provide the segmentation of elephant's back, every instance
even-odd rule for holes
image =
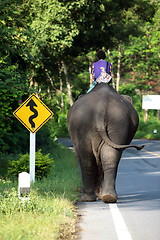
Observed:
[[[77,100],[72,106],[69,110],[68,117],[68,121],[70,125],[75,125],[79,127],[84,125],[86,129],[87,128],[101,117],[102,118],[108,119],[108,121],[113,122],[122,120],[123,122],[124,116],[131,116],[132,119],[136,119],[133,121],[136,122],[138,117],[137,113],[131,104],[122,96],[115,91],[112,87],[107,84],[103,83],[104,84],[98,84],[90,93],[86,94]]]

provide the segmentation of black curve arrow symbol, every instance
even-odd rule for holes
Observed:
[[[28,107],[29,106],[31,111],[34,113],[34,114],[29,117],[29,123],[30,123],[32,128],[35,128],[35,122],[34,124],[33,119],[37,117],[38,115],[38,111],[33,107],[37,107],[36,103],[31,99],[27,104],[26,107]]]

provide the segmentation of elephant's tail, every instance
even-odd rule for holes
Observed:
[[[106,144],[107,144],[112,147],[116,149],[122,149],[133,148],[137,148],[135,149],[139,150],[143,149],[145,145],[120,145],[115,143],[111,141],[109,137],[106,135],[104,136],[102,136],[102,138]]]

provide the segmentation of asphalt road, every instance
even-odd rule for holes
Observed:
[[[128,149],[124,151],[119,167],[117,179],[117,186],[118,200],[117,204],[105,204],[101,201],[80,203],[77,204],[80,220],[78,224],[79,239],[82,240],[155,240],[160,240],[160,141],[134,140],[133,142],[137,144],[146,144],[144,150],[139,151],[132,149]]]

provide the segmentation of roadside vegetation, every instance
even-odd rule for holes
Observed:
[[[21,201],[18,197],[18,185],[17,178],[0,178],[0,239],[4,240],[31,239],[35,240],[42,239],[40,240],[63,239],[75,239],[76,233],[76,224],[77,220],[76,209],[74,205],[79,196],[81,183],[79,169],[74,154],[70,150],[58,145],[53,147],[51,155],[56,160],[52,165],[48,176],[40,180],[36,179],[35,183],[31,187],[31,191],[29,195],[30,200]]]
[[[133,100],[133,105],[139,114],[140,122],[135,138],[160,139],[160,113],[156,110],[148,110],[148,119],[144,121],[144,110],[142,110],[142,95],[155,94],[160,95],[160,72],[159,68],[160,62],[159,54],[160,50],[160,29],[159,25],[160,13],[160,3],[156,0],[111,1],[107,0],[91,1],[77,0],[47,0],[25,0],[21,1],[15,0],[0,0],[0,10],[1,14],[0,21],[0,145],[0,239],[4,240],[31,239],[72,239],[75,235],[75,223],[77,219],[75,208],[75,203],[79,196],[79,191],[81,183],[79,169],[74,154],[69,150],[55,143],[57,137],[69,137],[66,122],[68,109],[80,94],[85,94],[90,85],[89,66],[96,60],[95,53],[100,48],[104,50],[107,56],[107,60],[113,64],[112,78],[114,87],[119,93],[131,96]],[[17,176],[20,171],[28,171],[29,132],[12,114],[33,92],[53,111],[54,115],[36,134],[37,159],[36,164],[36,181],[31,190],[29,202],[20,202],[17,194]]]

